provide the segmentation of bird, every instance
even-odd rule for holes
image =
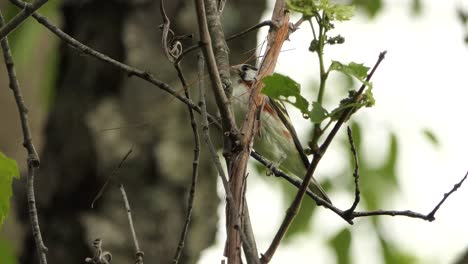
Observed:
[[[286,111],[282,104],[274,99],[262,94],[264,101],[260,114],[260,127],[258,132],[254,139],[253,145],[253,149],[271,162],[285,172],[301,179],[306,176],[308,160],[304,162],[307,157],[303,153],[299,143],[300,151],[294,140],[297,136]],[[258,69],[251,65],[245,64],[231,66],[232,100],[231,102],[237,124],[241,124],[248,110],[249,97],[252,90],[252,84],[256,81]],[[313,193],[331,204],[331,200],[317,181],[312,177],[309,188]]]

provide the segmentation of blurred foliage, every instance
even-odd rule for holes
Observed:
[[[5,264],[16,264],[18,263],[15,256],[14,251],[10,243],[2,238],[0,233],[0,263]]]
[[[12,195],[12,184],[14,178],[19,178],[19,170],[16,161],[7,157],[0,151],[0,229],[5,219],[8,215],[10,207],[10,199]]]
[[[380,236],[379,235],[379,239],[382,249],[383,256],[386,264],[387,263],[408,264],[409,264],[418,262],[416,258],[410,254],[404,252],[398,248],[395,248],[395,245],[384,239]]]
[[[383,7],[383,0],[352,0],[351,3],[360,9],[364,10],[368,16],[372,18],[376,16],[378,13]]]
[[[463,27],[465,31],[464,36],[464,40],[467,45],[468,43],[468,10],[461,8],[463,7],[458,7],[457,10],[457,15],[459,20]]]
[[[58,60],[58,40],[55,35],[51,35],[47,29],[32,18],[29,18],[8,36],[18,76],[25,75],[30,72],[36,72],[39,70],[33,65],[44,65],[39,69],[41,74],[40,82],[41,98],[46,110],[47,110],[54,96],[54,83],[56,79]],[[41,14],[56,22],[59,16],[58,8],[61,0],[50,0],[39,10]],[[11,4],[5,6],[4,8],[6,22],[14,17],[20,10],[20,9]],[[42,54],[45,52],[46,56],[38,63],[31,63],[32,60],[36,59],[38,54]]]
[[[375,17],[381,12],[384,10],[385,4],[383,0],[352,0],[351,3],[357,7],[359,9],[364,11],[370,18],[374,18]],[[420,15],[423,11],[423,1],[419,0],[412,0],[410,3],[409,9],[412,13],[415,16]]]
[[[426,139],[430,142],[436,147],[438,147],[440,146],[440,142],[436,135],[435,135],[433,131],[427,128],[424,128],[422,132]]]
[[[297,216],[288,230],[285,237],[286,241],[291,241],[295,236],[303,234],[306,232],[310,232],[312,226],[310,220],[312,216],[317,208],[315,202],[311,199],[305,198],[302,203],[301,209],[298,213]],[[297,193],[297,188],[289,183],[285,181],[281,181],[284,197],[284,202],[285,206],[289,206]]]
[[[351,233],[348,228],[345,228],[340,231],[332,238],[330,239],[329,244],[334,250],[337,258],[337,262],[341,264],[348,264],[352,263],[350,256],[351,256],[351,242],[352,238]]]

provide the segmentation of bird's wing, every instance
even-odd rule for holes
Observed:
[[[270,104],[273,109],[277,112],[279,117],[291,135],[294,142],[296,148],[303,162],[305,167],[308,168],[310,164],[310,162],[306,154],[305,153],[301,143],[300,142],[296,132],[287,112],[286,109],[282,103],[272,98],[268,97],[268,104]]]

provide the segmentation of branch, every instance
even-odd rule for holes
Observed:
[[[365,212],[354,212],[352,215],[353,218],[357,217],[372,216],[378,215],[399,216],[404,216],[414,218],[418,218],[427,221],[431,222],[435,220],[435,213],[439,210],[441,206],[447,199],[451,195],[460,188],[468,176],[468,171],[459,182],[455,184],[449,192],[444,194],[441,200],[428,214],[424,214],[416,212],[409,210],[400,211],[388,210],[381,210]]]
[[[200,113],[200,108],[190,100],[185,97],[180,95],[176,90],[169,85],[157,79],[151,74],[145,71],[133,67],[115,60],[106,55],[99,52],[83,44],[64,32],[48,21],[48,19],[35,11],[32,15],[36,20],[39,23],[43,25],[71,47],[82,53],[90,56],[114,66],[122,70],[127,73],[129,77],[135,76],[148,82],[158,87],[173,96],[199,113]],[[221,126],[216,118],[208,113],[208,120],[220,128]],[[22,8],[26,5],[22,0],[9,0],[14,4]]]
[[[49,0],[36,0],[34,3],[30,4],[29,3],[25,3],[22,10],[5,25],[2,24],[2,26],[0,29],[0,40],[2,40],[9,34],[21,25],[29,16],[47,2]]]
[[[226,38],[227,43],[228,42],[244,35],[251,32],[264,26],[270,26],[270,27],[274,26],[274,24],[271,20],[268,20],[261,22],[245,30],[230,36],[231,37]],[[192,46],[189,47],[183,51],[180,55],[174,62],[179,63],[186,55],[195,50],[201,47],[201,43],[197,43]]]
[[[130,205],[124,188],[123,184],[119,184],[121,185],[119,186],[124,202],[127,213],[129,224],[130,229],[132,236],[133,242],[135,247],[135,251],[136,251],[135,255],[136,261],[135,259],[135,264],[143,264],[143,262],[144,252],[140,250],[140,249],[133,222],[132,218]]]
[[[16,76],[16,73],[8,39],[5,34],[1,41],[1,45],[4,59],[8,74],[9,80],[9,86],[13,93],[18,110],[20,119],[23,136],[23,145],[26,149],[28,154],[27,159],[28,170],[27,183],[27,197],[29,209],[29,214],[31,225],[33,235],[39,259],[41,264],[47,264],[46,252],[48,250],[43,241],[39,223],[38,215],[35,198],[34,187],[34,179],[36,171],[39,169],[40,165],[39,157],[32,141],[32,137],[29,125],[28,116],[28,111],[20,90],[20,86]],[[0,27],[5,28],[3,15],[0,10]]]
[[[189,113],[194,140],[195,145],[194,148],[194,154],[192,164],[192,176],[190,188],[187,205],[187,209],[185,221],[183,229],[181,234],[176,252],[173,261],[174,264],[178,263],[183,249],[188,231],[189,225],[191,221],[194,199],[196,190],[196,186],[198,177],[198,169],[200,154],[200,139],[198,129],[193,110],[191,107],[187,107]],[[186,97],[190,100],[190,94],[188,91],[188,87],[180,65],[178,63],[174,63],[179,78],[183,86],[184,92]],[[200,85],[203,85],[203,76],[199,76]],[[200,67],[203,67],[203,61],[198,63],[200,63]]]
[[[132,152],[133,151],[133,147],[131,148],[130,148],[121,160],[118,165],[113,171],[109,177],[108,177],[103,185],[96,195],[93,199],[93,200],[90,207],[93,208],[95,203],[102,195],[105,189],[109,183],[110,181],[117,173],[121,168],[123,164],[128,158]]]
[[[281,225],[268,249],[262,257],[262,263],[268,263],[272,258],[289,227],[292,223],[300,208],[303,199],[316,168],[329,146],[331,142],[340,128],[353,112],[354,108],[352,107],[344,111],[318,151],[313,157],[312,161],[308,168],[307,172],[301,186],[287,211],[286,215]],[[385,56],[386,52],[381,52],[375,65],[360,88],[354,98],[354,102],[357,102],[362,94],[366,86],[365,83],[367,84]]]
[[[209,134],[209,124],[207,119],[206,102],[205,87],[204,82],[202,77],[204,74],[204,69],[203,60],[201,59],[202,55],[199,55],[199,79],[200,99],[199,103],[201,110],[201,119],[203,135],[206,144],[207,144],[210,156],[220,177],[221,177],[222,183],[225,190],[227,202],[231,211],[235,212],[231,190],[230,191],[228,180],[222,166],[213,143]]]
[[[353,213],[357,206],[360,201],[360,197],[359,178],[359,165],[358,160],[357,153],[352,135],[352,132],[350,127],[348,125],[347,130],[348,140],[349,140],[351,151],[353,157],[354,163],[354,170],[353,175],[355,187],[355,198],[353,203],[350,208],[345,212],[348,214]]]
[[[234,120],[234,116],[230,105],[230,101],[223,90],[223,86],[218,69],[213,49],[211,37],[209,33],[204,1],[202,0],[195,0],[198,23],[199,28],[200,40],[204,56],[206,60],[210,78],[217,105],[221,115],[223,127],[223,131],[229,134],[235,143],[238,136],[237,127]]]

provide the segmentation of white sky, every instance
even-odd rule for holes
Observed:
[[[463,43],[464,31],[455,14],[455,8],[461,1],[424,0],[424,10],[422,16],[412,17],[409,9],[410,1],[387,1],[384,12],[371,21],[358,14],[350,21],[336,25],[335,32],[344,35],[346,43],[326,50],[325,57],[346,62],[362,62],[369,66],[373,65],[380,51],[387,50],[388,54],[373,79],[376,106],[365,110],[357,116],[365,126],[366,145],[365,154],[379,159],[389,130],[397,132],[400,149],[398,174],[403,190],[388,202],[388,209],[409,209],[427,213],[441,198],[468,170],[468,122],[466,106],[468,102],[468,46]],[[436,215],[436,221],[431,223],[402,217],[385,217],[386,236],[396,240],[403,249],[418,256],[420,263],[452,263],[468,246],[468,212],[466,204],[468,200],[468,181],[460,190],[450,197]],[[335,263],[333,252],[326,248],[324,241],[346,225],[341,219],[327,211],[320,209],[313,221],[314,231],[280,247],[271,263]],[[260,252],[264,252],[278,227],[284,213],[279,188],[251,176],[249,184],[250,211]],[[311,80],[310,71],[317,68],[314,54],[306,52],[311,38],[309,27],[305,24],[291,38],[285,49],[294,49],[281,54],[276,71],[292,76],[296,81],[304,84]],[[357,219],[352,229],[354,241],[353,246],[355,263],[382,263],[378,257],[380,248],[375,245],[375,237],[368,232],[370,219]],[[218,243],[210,249],[205,251],[199,263],[220,263],[224,239],[224,223],[220,223],[221,231],[218,235]],[[321,164],[321,172],[336,169],[339,152],[331,150]],[[424,138],[421,131],[425,128],[433,130],[442,144],[436,149]],[[339,204],[349,204],[349,197],[330,194],[331,198]],[[262,40],[266,34],[264,30],[258,34]],[[266,11],[264,19],[268,19],[271,12]],[[222,217],[224,209],[220,208],[219,212]],[[377,255],[368,255],[376,251]],[[264,204],[272,204],[269,208]]]

